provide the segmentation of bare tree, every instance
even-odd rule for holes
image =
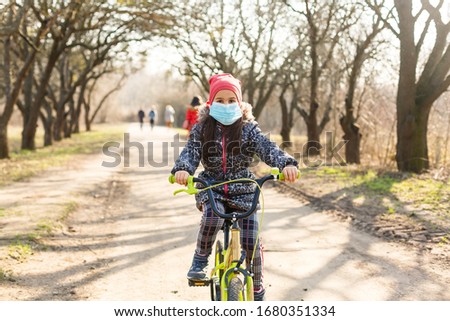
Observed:
[[[355,95],[357,87],[358,78],[360,77],[361,70],[365,61],[373,56],[376,46],[371,46],[375,38],[384,28],[384,24],[379,16],[375,16],[371,28],[362,28],[365,30],[370,30],[366,33],[360,31],[357,33],[360,39],[350,39],[351,43],[355,43],[355,51],[353,55],[349,54],[351,58],[347,70],[349,71],[347,83],[347,88],[344,106],[346,111],[341,115],[339,120],[344,134],[343,138],[347,142],[345,146],[345,158],[347,163],[352,164],[360,164],[360,148],[361,138],[360,127],[357,123],[359,116],[358,110],[355,105]],[[361,24],[356,25],[361,29]],[[348,41],[343,45],[348,46]]]
[[[300,113],[306,123],[308,140],[306,147],[309,155],[319,155],[321,150],[320,137],[321,133],[330,119],[331,104],[325,104],[325,110],[320,121],[318,119],[318,113],[321,105],[320,98],[320,83],[333,57],[333,54],[343,33],[354,23],[354,8],[353,4],[347,4],[342,1],[336,0],[329,1],[317,0],[306,0],[301,4],[305,8],[299,9],[293,5],[288,3],[292,10],[305,18],[308,26],[309,77],[310,81],[308,103],[310,109],[300,108]]]
[[[443,23],[440,8],[447,2],[443,0],[435,7],[427,0],[422,1],[422,8],[415,17],[412,13],[412,4],[408,2],[395,0],[395,6],[399,16],[398,31],[397,35],[400,40],[400,75],[397,100],[397,152],[396,159],[399,170],[406,171],[419,172],[429,167],[427,136],[428,121],[431,108],[436,99],[450,86],[450,45],[448,41],[448,37],[450,30],[450,22]],[[434,47],[429,55],[421,74],[417,81],[416,76],[418,65],[418,57],[429,27],[431,23],[435,23],[436,35]],[[429,16],[418,42],[414,42],[415,26],[418,18],[422,12],[426,12]]]
[[[240,0],[229,2],[223,0],[218,2],[212,1],[188,1],[179,13],[179,23],[175,29],[172,42],[177,48],[183,59],[183,64],[178,66],[180,73],[195,81],[198,86],[206,92],[210,91],[208,81],[211,75],[220,72],[231,73],[243,82],[243,94],[248,102],[254,107],[254,115],[258,119],[278,83],[282,68],[287,62],[287,58],[279,42],[276,30],[284,21],[283,16],[285,9],[279,2],[269,2],[264,5],[259,2],[251,3]],[[231,15],[227,12],[232,9],[235,14]]]
[[[177,49],[183,60],[182,65],[176,66],[181,74],[194,81],[200,88],[206,92],[209,90],[209,79],[211,75],[220,71],[233,74],[236,76],[240,75],[239,63],[244,55],[244,50],[241,44],[240,30],[236,24],[236,17],[231,18],[226,16],[224,11],[225,1],[214,2],[207,0],[199,0],[197,1],[186,1],[177,9],[177,23],[170,38],[171,42]],[[232,25],[232,30],[228,27]]]
[[[38,21],[42,22],[46,20],[50,11],[62,11],[62,19],[58,21],[50,30],[51,38],[51,43],[43,72],[41,75],[31,106],[26,115],[26,122],[22,134],[22,142],[21,149],[35,150],[35,137],[38,118],[40,113],[40,109],[46,96],[48,85],[54,68],[59,58],[66,48],[67,44],[75,30],[75,25],[80,13],[82,4],[79,1],[73,0],[66,3],[60,3],[59,8],[48,8],[46,3],[42,3],[42,7],[38,7],[32,6],[34,12]]]
[[[290,54],[290,59],[288,59],[284,69],[282,69],[282,75],[279,87],[280,87],[280,91],[278,97],[281,109],[281,117],[282,121],[280,134],[283,142],[282,147],[292,147],[291,135],[291,131],[295,124],[296,116],[299,116],[300,110],[299,104],[300,100],[300,96],[305,86],[306,73],[305,66],[302,58],[306,52],[306,47],[302,38],[299,38],[297,46]],[[287,96],[290,96],[290,102],[288,102]]]
[[[56,118],[54,132],[55,140],[61,139],[61,134],[64,126],[64,115],[69,113],[70,117],[70,124],[65,126],[65,137],[70,136],[71,132],[79,133],[79,125],[82,103],[82,99],[77,99],[77,103],[73,105],[74,109],[65,110],[66,105],[74,96],[77,90],[79,90],[78,96],[83,96],[90,76],[96,73],[96,67],[102,65],[114,60],[118,63],[123,61],[117,56],[127,51],[128,43],[132,41],[141,41],[144,37],[138,34],[130,36],[129,30],[134,28],[134,20],[130,18],[114,22],[114,10],[104,8],[102,11],[102,16],[109,16],[109,19],[105,19],[102,23],[97,23],[95,33],[93,34],[87,34],[83,33],[77,36],[75,41],[68,46],[70,50],[66,50],[66,57],[61,57],[61,62],[66,61],[70,62],[70,69],[63,69],[60,77],[62,81],[63,79],[75,71],[74,77],[77,80],[73,82],[67,81],[63,82],[68,85],[56,106]],[[115,28],[110,28],[113,24]]]
[[[165,34],[173,23],[171,16],[172,4],[168,2],[117,1],[99,0],[81,1],[77,0],[61,1],[17,1],[11,0],[8,5],[0,6],[0,45],[2,49],[0,66],[2,71],[0,94],[5,98],[5,105],[0,116],[0,158],[8,157],[7,125],[12,115],[14,106],[18,106],[23,116],[22,149],[35,149],[35,136],[38,119],[41,119],[45,129],[45,145],[52,144],[52,135],[59,141],[62,132],[67,136],[78,128],[81,106],[85,98],[75,101],[77,94],[83,96],[90,75],[96,67],[112,59],[123,62],[118,56],[127,56],[129,42],[147,39],[153,36]]]
[[[40,49],[41,43],[58,17],[59,12],[55,12],[53,16],[48,16],[37,24],[36,32],[31,36],[22,33],[22,25],[27,23],[26,17],[31,9],[32,1],[27,1],[21,6],[14,1],[10,1],[9,5],[7,5],[2,9],[1,14],[5,19],[0,19],[6,23],[1,24],[0,34],[4,49],[2,70],[3,69],[5,104],[2,114],[0,116],[0,159],[9,158],[8,138],[7,127],[12,115],[14,107],[21,92],[25,79],[35,60],[37,53]],[[21,64],[12,62],[11,54],[19,36],[29,48]],[[13,66],[18,67],[13,72]]]
[[[278,98],[280,104],[281,112],[282,125],[281,126],[280,134],[282,138],[282,148],[287,148],[292,147],[292,143],[290,134],[294,124],[294,114],[295,108],[297,104],[297,92],[294,88],[292,91],[292,98],[289,104],[286,95],[291,87],[293,89],[295,79],[293,82],[290,78],[290,73],[284,76],[284,80],[280,86],[280,92]]]
[[[76,87],[73,80],[75,79],[76,72],[76,68],[69,63],[70,51],[66,50],[64,54],[60,57],[57,68],[59,79],[59,93],[58,98],[54,100],[54,104],[55,114],[53,125],[53,131],[51,127],[53,138],[56,142],[62,140],[62,131],[64,123],[67,117],[65,117],[67,114],[65,110],[66,105],[72,97]],[[49,117],[53,119],[53,114],[48,114],[48,118]],[[51,88],[53,87],[50,82],[47,87]],[[50,89],[49,92],[54,91]]]
[[[447,89],[450,85],[450,45],[448,41],[450,30],[450,21],[444,22],[442,12],[449,7],[444,7],[449,2],[441,0],[434,6],[429,0],[422,0],[420,4],[415,2],[418,7],[414,10],[412,1],[394,0],[394,6],[398,19],[394,17],[386,22],[389,28],[400,41],[400,59],[399,80],[397,92],[397,137],[396,160],[398,169],[402,171],[420,172],[429,168],[429,161],[427,135],[429,115],[433,104]],[[431,48],[426,52],[425,40],[432,38],[433,44]],[[381,11],[369,0],[368,2],[381,17]],[[426,23],[420,24],[421,19]]]

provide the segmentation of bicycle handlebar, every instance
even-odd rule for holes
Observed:
[[[174,194],[175,195],[181,192],[185,192],[191,195],[196,194],[200,191],[193,184],[197,182],[204,186],[211,204],[211,208],[216,215],[224,219],[242,219],[247,217],[251,215],[257,209],[260,192],[260,189],[265,182],[269,180],[284,180],[285,178],[283,173],[280,173],[278,168],[273,168],[270,174],[258,179],[246,179],[244,178],[234,182],[248,182],[255,183],[260,187],[255,190],[251,208],[247,211],[243,213],[223,213],[218,210],[212,191],[211,187],[217,184],[224,184],[228,182],[233,183],[233,181],[213,182],[209,183],[197,177],[192,176],[188,176],[187,189],[183,189],[175,191]],[[169,177],[169,181],[171,184],[175,183],[175,177],[172,173]],[[300,172],[299,170],[297,177],[300,178]]]

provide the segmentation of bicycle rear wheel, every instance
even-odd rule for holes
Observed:
[[[231,279],[229,284],[228,287],[228,301],[239,301],[239,297],[242,292],[243,288],[243,284],[241,279],[235,276]]]

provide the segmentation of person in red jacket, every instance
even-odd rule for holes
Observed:
[[[187,132],[187,137],[189,137],[189,133],[193,125],[197,123],[198,106],[202,105],[202,101],[200,97],[196,96],[194,96],[186,112],[186,116],[185,120],[183,124],[183,128],[188,130],[188,134]]]

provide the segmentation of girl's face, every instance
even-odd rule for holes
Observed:
[[[214,98],[214,102],[217,102],[223,104],[230,104],[235,103],[237,102],[237,98],[233,91],[229,90],[222,90],[218,91]]]

